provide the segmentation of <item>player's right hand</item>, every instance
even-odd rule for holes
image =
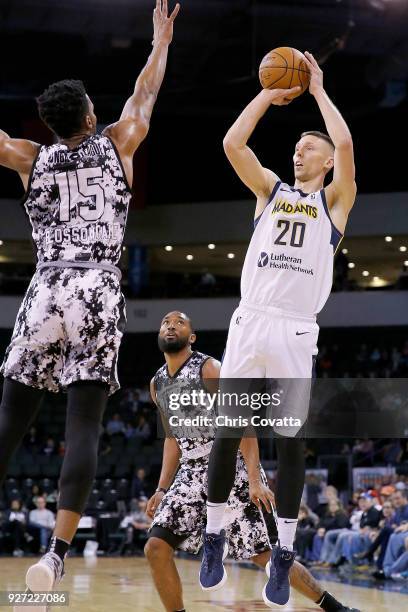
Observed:
[[[261,482],[259,481],[249,482],[249,492],[251,500],[257,507],[262,512],[262,503],[264,506],[266,511],[270,514],[275,504],[275,500],[274,493],[266,486]]]
[[[180,9],[180,4],[177,3],[173,11],[169,17],[168,14],[168,0],[156,0],[156,7],[153,14],[154,33],[153,44],[160,42],[164,42],[166,44],[170,44],[173,37],[173,23]]]
[[[164,492],[160,491],[155,493],[154,494],[149,500],[148,499],[146,510],[146,514],[149,518],[153,519],[158,506],[160,503],[164,495]]]
[[[293,98],[291,96],[298,93],[302,89],[298,86],[290,89],[262,89],[262,95],[267,99],[270,104],[279,106],[283,105],[287,105],[291,102]]]

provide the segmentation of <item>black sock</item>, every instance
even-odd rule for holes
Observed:
[[[321,599],[316,602],[325,612],[336,612],[342,609],[344,606],[338,601],[329,593],[325,590]]]
[[[51,552],[56,554],[63,561],[68,551],[70,544],[63,540],[53,536],[50,540],[48,547],[47,552]]]

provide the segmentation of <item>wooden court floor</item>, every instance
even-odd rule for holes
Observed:
[[[155,592],[145,560],[141,558],[130,557],[126,558],[70,558],[66,564],[66,575],[60,586],[60,590],[68,590],[70,595],[70,606],[64,609],[74,612],[161,612],[163,608]],[[227,567],[229,579],[224,588],[220,591],[210,594],[203,593],[198,585],[198,563],[190,560],[177,560],[184,587],[185,603],[187,612],[249,612],[269,609],[263,603],[261,593],[266,578],[262,571],[243,568],[236,565]],[[384,612],[408,610],[408,595],[352,586],[327,581],[324,586],[348,605],[357,607],[363,612]],[[24,578],[27,567],[33,563],[33,559],[0,558],[0,590],[22,590],[24,586]],[[285,607],[276,606],[276,610],[307,612],[321,609],[293,591],[290,601]],[[50,609],[64,611],[63,606]]]

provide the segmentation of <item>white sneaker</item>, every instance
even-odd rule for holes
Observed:
[[[35,564],[29,567],[26,576],[26,584],[29,591],[45,592],[54,590],[55,586],[60,582],[64,574],[64,564],[60,557],[54,553],[48,552]],[[47,605],[43,606],[15,606],[12,612],[47,612]]]
[[[26,586],[32,591],[38,591],[43,592],[53,590],[56,584],[60,582],[64,574],[64,563],[56,553],[48,552],[35,564],[28,569],[26,576]]]

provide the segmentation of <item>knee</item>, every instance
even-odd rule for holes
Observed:
[[[173,555],[173,551],[169,545],[165,542],[159,538],[155,537],[148,538],[148,540],[144,548],[144,552],[148,562],[152,565],[159,562],[163,562],[163,560]]]

